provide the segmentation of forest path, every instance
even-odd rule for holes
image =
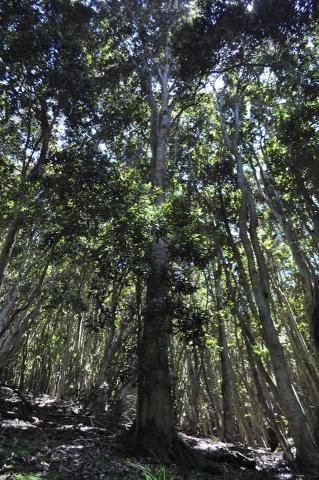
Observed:
[[[113,413],[95,415],[83,414],[76,403],[64,402],[58,405],[48,396],[43,395],[35,398],[26,394],[21,397],[11,389],[2,387],[0,391],[0,480],[22,480],[45,479],[53,480],[74,479],[117,480],[124,479],[140,480],[157,477],[146,476],[161,468],[153,464],[150,459],[134,459],[119,442],[118,435],[120,426],[118,419]],[[192,447],[201,451],[205,455],[211,455],[226,465],[223,480],[256,479],[293,480],[310,480],[310,477],[293,474],[285,464],[280,454],[275,454],[263,449],[254,449],[227,445],[221,442],[213,443],[208,439],[200,439],[183,434],[184,440]],[[208,479],[221,480],[221,478],[209,474],[182,471],[173,466],[166,469],[169,476],[165,480],[197,480]],[[233,449],[256,460],[257,470],[241,469],[224,461]],[[311,480],[319,479],[319,477],[311,477]]]

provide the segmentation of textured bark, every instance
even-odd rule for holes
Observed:
[[[139,347],[138,388],[136,427],[136,442],[142,449],[151,451],[167,460],[168,453],[175,437],[171,390],[171,383],[169,365],[169,350],[171,327],[168,309],[168,275],[169,257],[165,237],[159,237],[153,246],[150,261],[150,271],[147,280],[146,310],[145,308],[142,335]],[[167,63],[158,68],[158,78],[161,88],[160,105],[155,98],[152,85],[152,75],[147,78],[147,91],[149,104],[151,112],[151,139],[152,161],[150,178],[153,186],[158,188],[155,204],[160,205],[165,201],[166,164],[166,152],[171,120],[168,85],[169,79],[169,64]]]
[[[147,282],[147,300],[143,332],[140,346],[139,361],[138,395],[136,429],[137,442],[143,444],[144,447],[149,448],[156,442],[170,445],[174,435],[174,427],[171,394],[171,385],[168,359],[170,332],[171,327],[167,309],[167,264],[168,256],[164,240],[159,239],[153,250],[153,260],[155,264]]]

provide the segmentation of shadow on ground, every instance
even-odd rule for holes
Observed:
[[[27,480],[40,479],[57,480],[70,479],[121,480],[144,480],[156,478],[155,473],[160,478],[160,467],[147,458],[133,459],[121,443],[119,433],[123,425],[112,415],[112,411],[97,415],[84,414],[76,403],[64,402],[57,406],[52,399],[45,395],[35,398],[27,394],[21,395],[9,388],[4,387],[0,388],[0,480]],[[175,466],[166,467],[166,480],[202,480],[206,479],[225,480],[273,479],[278,480],[307,480],[311,478],[295,474],[289,470],[280,453],[272,453],[264,449],[251,449],[236,445],[228,445],[221,442],[213,443],[208,439],[199,439],[194,437],[183,435],[184,440],[192,447],[201,451],[205,455],[211,455],[224,465],[225,473],[222,477],[213,476],[208,473],[182,471]],[[229,453],[236,455],[237,451],[256,460],[256,469],[252,470],[236,467],[228,462],[224,463],[223,458],[229,458]],[[319,475],[311,480],[319,479]]]

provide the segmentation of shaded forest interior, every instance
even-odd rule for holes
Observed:
[[[24,480],[41,478],[178,480],[183,479],[319,479],[319,68],[318,2],[309,0],[1,0],[0,55],[0,479]]]

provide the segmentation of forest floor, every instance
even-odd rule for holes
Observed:
[[[26,394],[22,396],[7,387],[1,387],[0,392],[0,480],[30,480],[37,479],[60,480],[67,479],[126,480],[144,480],[156,478],[153,474],[160,471],[160,467],[147,458],[133,458],[120,442],[118,420],[107,413],[101,415],[85,414],[73,403],[63,402],[58,405],[48,396],[33,397]],[[247,456],[256,460],[256,466],[253,470],[224,463],[225,474],[221,477],[205,473],[181,470],[176,466],[166,467],[166,477],[157,477],[163,480],[235,480],[264,479],[287,480],[319,480],[319,475],[310,477],[292,472],[285,463],[280,453],[272,453],[265,449],[245,448],[239,445],[232,445],[183,435],[184,440],[194,448],[213,458],[218,458],[222,463],[229,453],[238,451]]]

